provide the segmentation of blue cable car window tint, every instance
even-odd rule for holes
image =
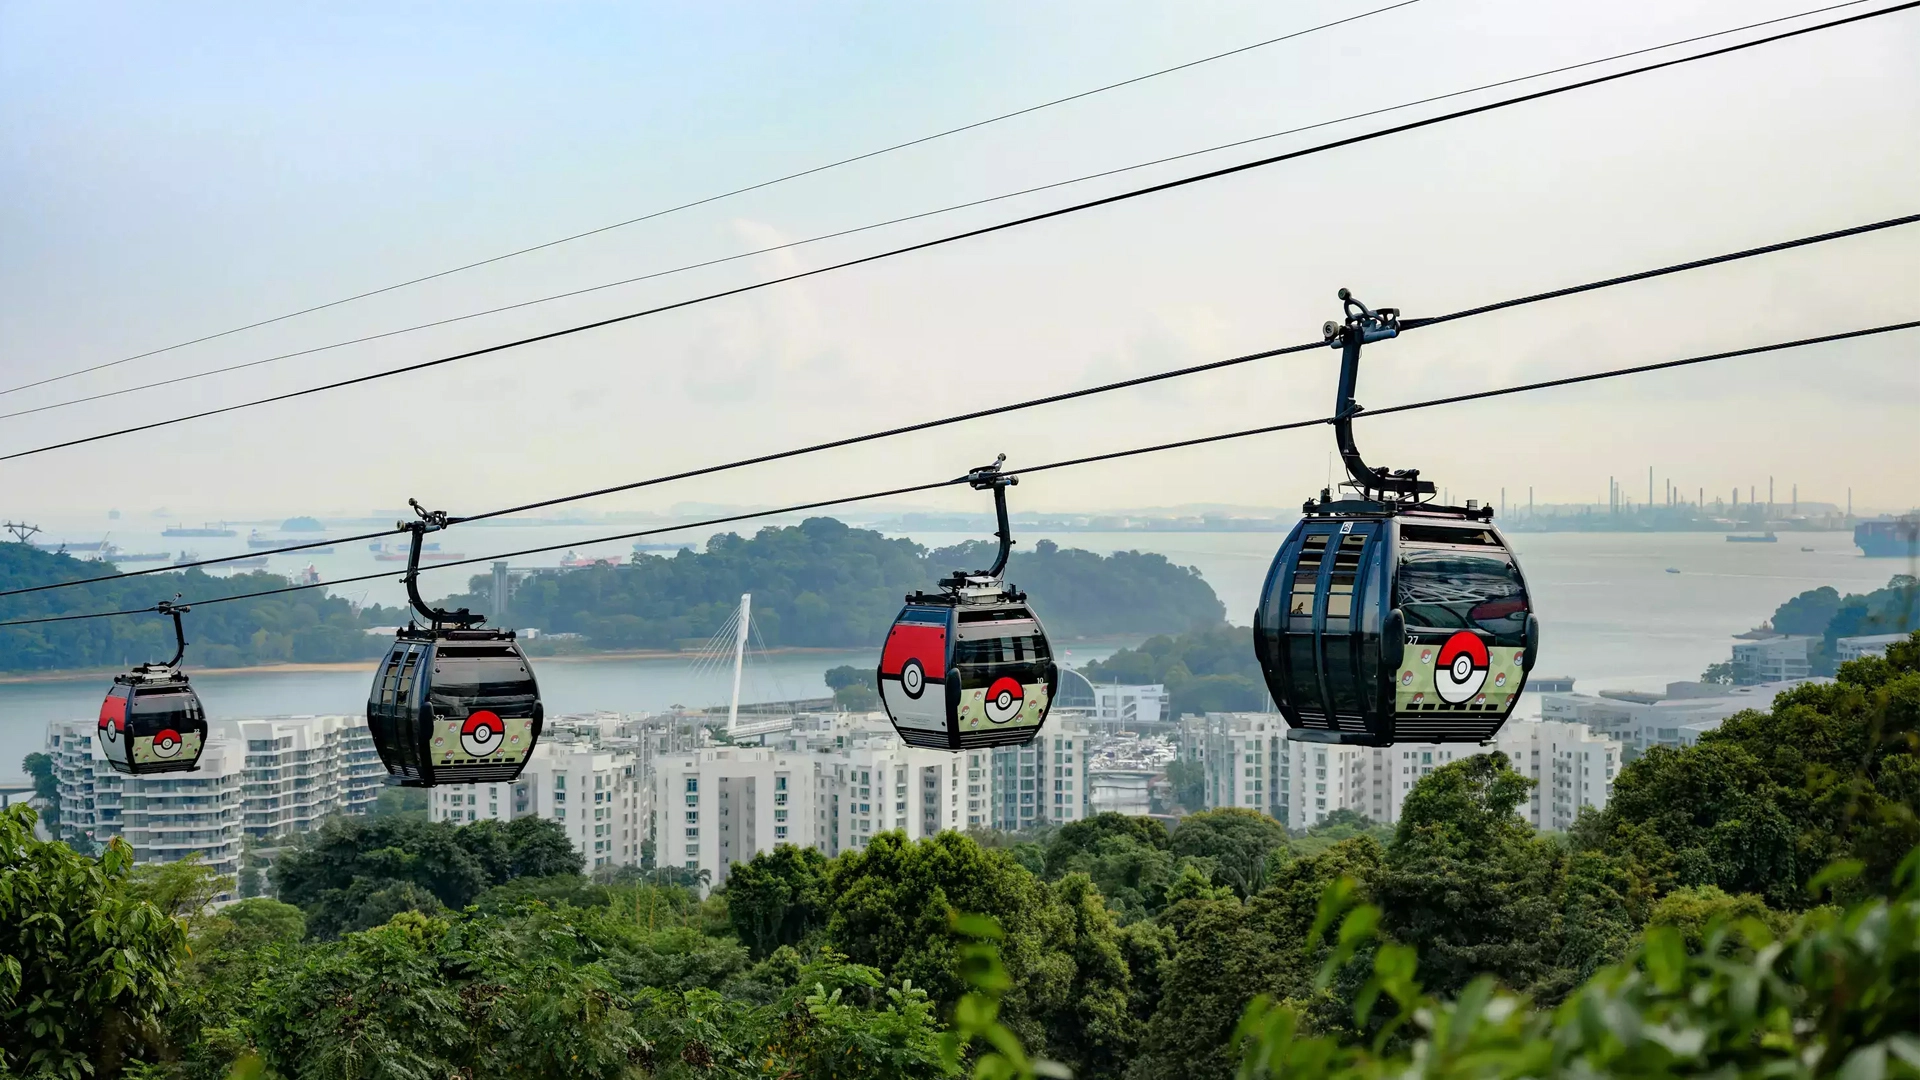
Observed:
[[[1523,645],[1528,603],[1523,582],[1506,554],[1472,552],[1407,544],[1400,563],[1397,602],[1409,626],[1439,629],[1480,629],[1495,636],[1495,645],[1510,647]]]
[[[948,621],[949,609],[943,608],[921,607],[907,607],[899,617],[899,621],[903,622],[944,624]]]

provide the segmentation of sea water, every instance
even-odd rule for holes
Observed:
[[[1662,688],[1667,682],[1696,678],[1707,665],[1729,659],[1730,637],[1767,619],[1781,602],[1808,589],[1830,584],[1843,593],[1870,591],[1913,569],[1906,560],[1866,559],[1852,546],[1850,533],[1781,533],[1775,544],[1729,544],[1717,533],[1510,533],[1544,627],[1537,673],[1575,677],[1578,690]],[[730,664],[700,664],[690,657],[534,659],[549,714],[650,711],[724,703],[731,691]],[[1247,626],[1281,532],[1057,532],[1021,532],[1023,547],[1046,537],[1065,547],[1156,552],[1198,569],[1219,595],[1233,624]],[[249,672],[193,678],[213,717],[362,712],[371,675],[371,665],[355,670]],[[108,679],[100,678],[0,684],[0,775],[16,772],[21,757],[41,747],[47,720],[94,717]],[[750,659],[741,700],[755,702],[825,696],[824,671],[841,664],[870,665],[874,650],[777,653]],[[1129,641],[1060,644],[1072,663],[1101,659]],[[923,534],[913,538],[933,548],[979,537],[960,534]],[[518,530],[531,541],[544,530]],[[1044,618],[1044,597],[1034,597]]]

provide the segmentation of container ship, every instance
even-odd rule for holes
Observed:
[[[1920,514],[1908,514],[1895,517],[1888,517],[1857,523],[1854,533],[1854,541],[1866,557],[1901,557],[1912,558],[1920,555]]]

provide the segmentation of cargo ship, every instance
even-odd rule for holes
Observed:
[[[208,538],[229,538],[237,536],[236,530],[221,528],[209,524],[199,528],[191,528],[176,526],[163,530],[163,537]]]
[[[1895,517],[1887,517],[1857,523],[1854,533],[1854,541],[1866,557],[1901,557],[1912,558],[1920,555],[1920,514],[1908,514]]]
[[[1761,535],[1745,534],[1728,534],[1725,538],[1726,542],[1739,543],[1777,543],[1777,537],[1773,532],[1769,531]]]

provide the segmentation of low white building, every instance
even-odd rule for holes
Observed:
[[[1742,685],[1803,679],[1812,675],[1811,656],[1813,648],[1819,644],[1820,638],[1807,635],[1784,635],[1738,642],[1733,645],[1731,661],[1735,681]]]
[[[97,744],[95,719],[49,723],[45,740],[58,787],[61,839],[85,838],[99,845],[120,836],[131,846],[137,863],[169,863],[197,853],[219,874],[237,875],[244,839],[267,840],[312,829],[329,815],[364,813],[372,806],[385,777],[364,722],[354,715],[209,721],[208,740],[195,770],[141,777],[116,773]]]
[[[1107,685],[1093,684],[1092,689],[1094,703],[1090,718],[1116,730],[1127,729],[1138,723],[1158,723],[1166,719],[1167,695],[1164,685]]]
[[[1613,738],[1636,755],[1658,745],[1677,747],[1693,745],[1704,733],[1716,729],[1724,720],[1745,710],[1768,710],[1779,694],[1809,682],[1832,682],[1824,677],[1738,686],[1722,686],[1689,682],[1669,684],[1666,693],[1607,692],[1597,695],[1578,693],[1541,695],[1543,720],[1584,724],[1597,733]]]
[[[1911,634],[1884,634],[1847,637],[1835,639],[1835,658],[1837,662],[1843,662],[1871,655],[1885,657],[1888,649],[1891,645],[1908,640]]]

